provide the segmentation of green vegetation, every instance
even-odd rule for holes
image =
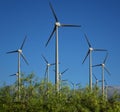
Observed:
[[[100,95],[99,91],[100,91],[98,87],[94,87],[93,91],[91,92],[88,87],[87,87],[83,89],[81,87],[76,90],[75,91],[70,89],[69,85],[63,85],[60,91],[58,92],[55,91],[55,85],[54,85],[51,83],[46,83],[46,81],[44,80],[37,80],[39,79],[34,77],[36,76],[32,73],[27,76],[22,75],[21,80],[21,85],[20,100],[18,100],[17,82],[14,84],[10,86],[2,85],[4,86],[0,87],[0,112],[120,112],[120,101],[117,99],[120,99],[120,96],[116,94],[111,97],[111,98],[107,100],[101,96]]]

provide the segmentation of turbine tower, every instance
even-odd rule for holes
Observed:
[[[47,83],[49,83],[49,67],[55,65],[55,63],[52,63],[50,64],[47,59],[46,59],[44,55],[42,55],[43,58],[46,63],[46,64],[45,77],[47,77]]]
[[[104,49],[94,49],[91,45],[88,39],[86,34],[84,34],[85,36],[85,38],[89,47],[88,51],[82,63],[83,64],[88,56],[89,54],[89,85],[91,91],[92,89],[92,52],[95,51],[108,51]]]
[[[28,63],[22,51],[24,45],[27,37],[26,35],[21,46],[19,49],[13,51],[7,52],[7,54],[14,53],[18,53],[18,99],[20,99],[20,87],[21,83],[20,76],[21,73],[20,68],[20,57],[21,55],[23,59],[28,66]]]
[[[110,76],[111,74],[108,70],[105,65],[108,55],[108,53],[107,53],[105,58],[103,62],[103,63],[92,66],[94,67],[101,66],[102,68],[102,94],[104,97],[104,80],[105,82],[104,77],[104,71],[106,71]]]
[[[59,55],[58,46],[58,28],[61,27],[80,27],[80,25],[76,25],[66,24],[62,24],[59,22],[54,10],[51,3],[49,2],[50,7],[52,12],[55,19],[55,24],[52,32],[46,44],[46,46],[47,46],[52,37],[55,32],[56,32],[55,48],[55,78],[56,90],[59,91],[59,68],[58,61],[59,63],[59,58],[58,53]]]
[[[108,85],[106,79],[105,82],[105,93],[106,101],[108,98],[108,94],[107,96],[108,92]]]

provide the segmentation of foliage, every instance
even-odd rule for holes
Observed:
[[[23,73],[21,78],[21,82],[20,89],[21,87],[20,95],[20,99],[18,99],[17,82],[14,84],[9,86],[3,85],[0,89],[0,112],[120,112],[120,96],[116,94],[112,95],[114,96],[109,99],[106,99],[99,95],[100,91],[98,87],[94,87],[93,90],[94,91],[90,91],[89,87],[83,88],[85,89],[80,88],[75,90],[71,90],[69,86],[66,85],[61,88],[59,92],[55,91],[55,85],[51,83],[46,83],[46,81],[44,80],[36,80],[39,78],[35,78],[35,77],[34,73],[32,73],[27,76],[26,77]]]

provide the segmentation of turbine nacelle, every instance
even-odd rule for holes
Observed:
[[[59,73],[58,72],[59,76],[63,76],[61,75],[63,74]]]
[[[19,73],[18,72],[15,74],[9,75],[12,76],[19,76]]]
[[[102,67],[105,67],[105,64],[103,62]]]
[[[95,50],[91,47],[88,49],[91,51]]]
[[[15,74],[13,75],[19,76],[19,73],[18,72]]]
[[[19,51],[17,52],[22,53],[22,50],[20,49],[17,50]]]
[[[47,66],[51,66],[52,65],[48,63]]]
[[[16,76],[20,75],[18,74],[20,73],[16,73]]]
[[[56,22],[55,24],[58,28],[59,27],[61,26],[60,22]]]

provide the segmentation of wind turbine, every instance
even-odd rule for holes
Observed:
[[[95,51],[108,51],[104,49],[97,49],[92,47],[88,39],[86,34],[84,34],[85,36],[85,38],[89,47],[88,51],[82,63],[83,64],[88,56],[89,54],[89,82],[90,90],[92,90],[92,52]]]
[[[102,80],[98,80],[98,78],[93,74],[94,77],[96,81],[96,86],[98,86],[98,83],[101,82],[102,82]]]
[[[75,90],[76,84],[71,81],[69,82],[72,84],[73,88],[74,96],[75,94]]]
[[[62,86],[67,84],[68,86],[68,80],[66,79],[62,80],[61,79],[62,85]]]
[[[107,53],[105,58],[103,62],[103,63],[92,66],[94,67],[101,66],[102,68],[102,94],[104,97],[104,80],[105,82],[104,77],[104,71],[106,71],[110,76],[111,74],[108,70],[105,65],[108,55],[108,53]]]
[[[56,90],[59,91],[59,65],[58,64],[59,60],[58,56],[59,52],[58,54],[59,50],[58,52],[58,28],[61,27],[80,27],[80,25],[76,25],[66,24],[62,24],[59,22],[54,10],[51,3],[49,2],[50,7],[52,12],[55,19],[55,24],[52,32],[46,44],[46,46],[47,46],[52,37],[55,32],[56,32],[56,36],[55,45],[55,78]]]
[[[17,80],[18,78],[18,71],[16,74],[8,75],[11,76],[17,76]],[[18,82],[18,90],[19,88],[19,80]]]
[[[21,84],[20,76],[20,72],[21,74],[20,69],[20,55],[28,66],[28,63],[22,51],[24,45],[27,37],[26,35],[21,46],[19,49],[13,51],[7,52],[7,54],[16,53],[18,53],[18,92],[19,96],[18,94],[19,98],[17,99],[20,99],[20,82]]]
[[[72,84],[73,88],[74,96],[75,94],[76,85],[77,86],[81,84],[79,83],[76,84],[71,81],[69,82]]]
[[[68,71],[68,68],[66,69],[62,72],[59,73],[59,85],[60,87],[59,88],[61,89],[61,86],[62,78],[61,78],[64,73]]]
[[[45,77],[47,76],[47,83],[49,83],[49,67],[55,65],[55,63],[49,63],[47,59],[46,59],[44,55],[42,55],[43,58],[46,63],[46,64]]]
[[[19,91],[19,83],[18,79],[19,81],[18,76],[18,72],[15,74],[9,75],[10,77],[17,76],[17,80],[18,78],[17,83],[18,85],[17,86]]]

